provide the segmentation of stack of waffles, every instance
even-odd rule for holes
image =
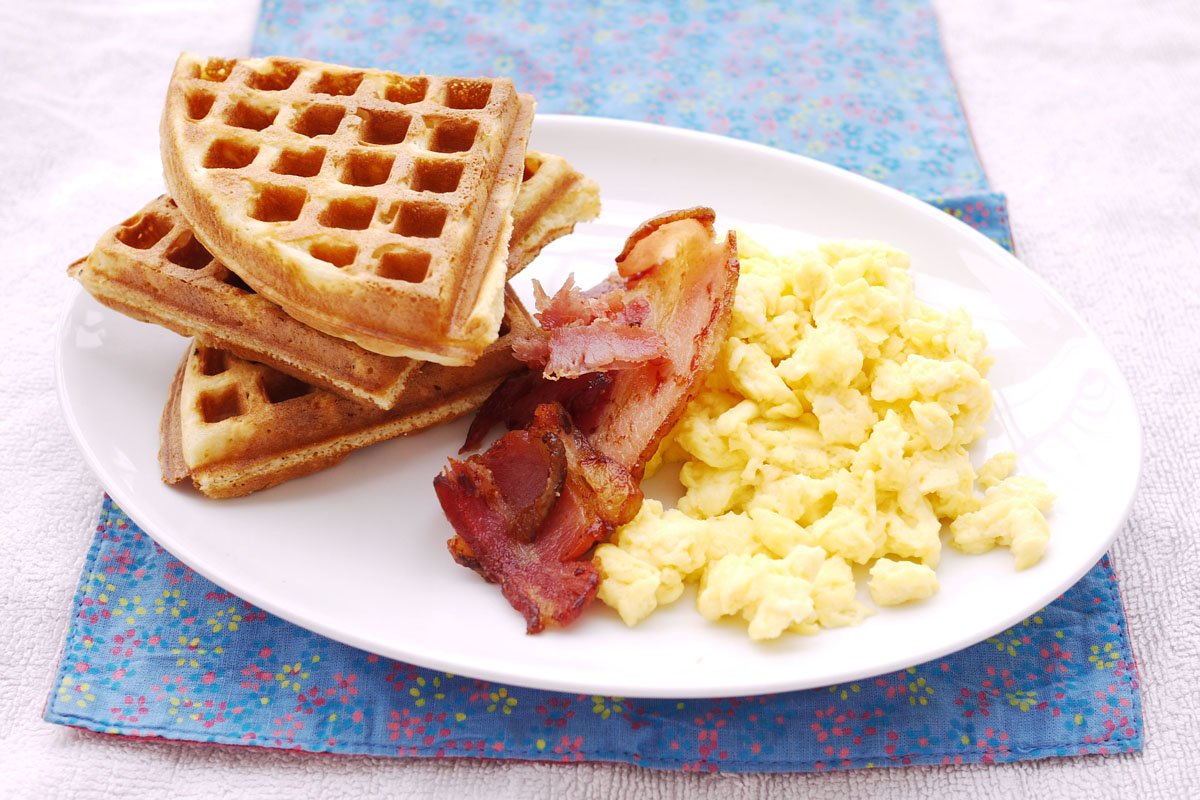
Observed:
[[[510,355],[510,341],[534,324],[507,282],[548,244],[599,213],[598,188],[559,157],[525,150],[534,104],[506,79],[410,76],[282,58],[207,61],[187,53],[179,59],[169,87],[161,128],[164,171],[168,193],[104,234],[91,254],[68,269],[97,300],[123,313],[193,338],[170,385],[160,430],[163,477],[172,484],[187,478],[210,497],[238,497],[335,464],[356,448],[426,428],[470,412],[520,364]]]

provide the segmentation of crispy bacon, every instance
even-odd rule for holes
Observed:
[[[590,562],[578,560],[640,508],[641,494],[637,486],[646,462],[678,419],[712,367],[728,327],[738,273],[735,235],[715,239],[711,209],[693,209],[648,220],[633,233],[618,260],[618,273],[583,296],[571,287],[546,303],[543,313],[553,309],[554,331],[572,328],[566,313],[595,314],[593,324],[617,306],[610,294],[620,291],[623,309],[649,308],[654,329],[662,336],[665,357],[619,371],[555,381],[534,373],[508,381],[486,402],[467,439],[476,446],[493,424],[501,420],[521,428],[501,438],[487,453],[451,465],[435,482],[440,502],[459,536],[447,543],[456,560],[500,584],[508,601],[525,615],[528,632],[538,632],[547,624],[567,625],[594,597],[599,578]],[[548,435],[562,441],[566,470],[561,493],[548,511],[534,502],[515,510],[510,502],[517,492],[505,494],[505,505],[491,500],[498,493],[496,472],[522,469],[530,474],[510,481],[523,488],[520,496],[539,499],[554,473],[551,444],[540,450],[531,443]],[[513,536],[515,518],[520,531],[542,515],[531,542]],[[511,448],[524,456],[511,462],[502,455]],[[530,455],[546,462],[533,470],[526,461]],[[507,445],[505,440],[522,433],[527,437]],[[561,401],[561,405],[541,403],[543,397]]]
[[[627,296],[644,298],[653,309],[659,331],[668,345],[664,361],[613,374],[613,385],[602,406],[596,410],[590,440],[597,449],[628,467],[638,479],[663,438],[671,430],[713,367],[722,342],[727,335],[739,270],[735,235],[731,230],[722,242],[713,235],[714,212],[704,207],[669,213],[644,222],[630,237],[618,261],[619,276],[611,276],[605,285],[623,284]]]
[[[567,278],[563,285],[553,297],[548,296],[538,281],[532,281],[537,311],[535,315],[543,329],[548,330],[574,324],[588,324],[598,319],[606,319],[623,324],[641,326],[650,319],[651,308],[644,298],[627,298],[619,286],[602,284],[603,291],[582,291],[575,286],[573,274]]]
[[[528,633],[540,632],[549,621],[560,626],[569,624],[595,596],[599,575],[590,561],[577,560],[596,542],[606,538],[616,526],[633,518],[643,500],[637,481],[622,466],[595,451],[584,436],[574,429],[565,410],[555,404],[539,405],[528,428],[508,432],[485,453],[452,463],[434,482],[439,501],[458,535],[447,543],[456,560],[478,570],[486,579],[500,584],[504,596],[525,616]],[[557,500],[549,507],[542,503],[543,490],[557,473],[556,458],[562,458],[566,465]],[[512,534],[517,521],[523,526],[532,520],[537,532],[531,541]]]
[[[548,330],[570,324],[587,324],[599,318],[612,318],[623,310],[626,301],[619,291],[609,292],[599,297],[590,297],[575,286],[573,274],[566,279],[563,285],[553,296],[549,296],[538,281],[533,281],[533,288],[536,311],[534,315],[544,329]]]
[[[513,340],[513,353],[516,358],[542,371],[543,375],[552,380],[576,377],[592,372],[624,370],[661,358],[665,350],[665,341],[657,331],[644,326],[652,316],[651,305],[643,298],[633,298],[627,303],[623,290],[616,288],[595,296],[580,291],[570,276],[554,297],[549,297],[538,282],[533,282],[539,327]]]
[[[552,380],[575,377],[597,371],[608,372],[633,368],[662,357],[666,343],[657,331],[618,323],[602,318],[585,325],[556,328],[548,332],[538,331],[527,337],[515,340],[513,344],[513,355],[531,366],[540,367],[544,376]]]
[[[675,258],[676,254],[674,250],[675,240],[670,236],[652,244],[646,242],[660,229],[677,222],[688,220],[699,223],[711,232],[715,221],[715,212],[709,207],[694,207],[662,214],[644,221],[628,237],[622,251],[616,258],[619,276],[626,278],[635,277],[641,272]],[[630,258],[635,248],[639,250],[638,258]]]
[[[526,426],[532,421],[536,408],[543,403],[556,403],[562,405],[570,415],[576,427],[587,434],[594,430],[598,409],[612,384],[612,379],[607,375],[595,373],[574,378],[554,381],[545,380],[540,373],[529,371],[512,375],[492,393],[479,410],[471,425],[465,442],[459,453],[477,449],[491,429],[498,423],[504,422],[509,430]]]
[[[530,430],[518,430],[505,437],[481,456],[475,464],[468,464],[467,469],[480,469],[481,485],[486,485],[489,502],[507,522],[507,535],[516,540],[526,542],[531,541],[536,531],[561,492],[566,477],[567,463],[563,441],[552,433],[541,436]]]

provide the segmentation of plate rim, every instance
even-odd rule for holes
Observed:
[[[1143,480],[1144,434],[1138,409],[1124,372],[1093,329],[1055,287],[1019,260],[1015,255],[966,223],[912,195],[840,167],[788,151],[719,134],[632,120],[561,114],[542,114],[536,119],[558,125],[624,129],[637,135],[638,131],[667,136],[681,136],[726,147],[731,145],[774,158],[795,159],[804,166],[883,194],[944,225],[968,234],[986,249],[1035,280],[1046,295],[1077,324],[1084,335],[1097,347],[1133,414],[1132,443],[1137,447],[1133,477],[1120,515],[1103,537],[1098,537],[1087,560],[1082,558],[1066,583],[1018,606],[1003,617],[1004,623],[925,651],[915,664],[908,655],[873,663],[868,669],[850,667],[820,683],[782,678],[772,682],[756,682],[750,694],[796,691],[866,678],[910,667],[964,649],[1014,625],[1046,605],[1074,585],[1098,563],[1127,522]],[[676,699],[731,696],[729,692],[718,693],[698,687],[653,687],[641,690],[627,681],[599,685],[550,676],[524,677],[482,665],[464,671],[460,663],[434,656],[412,660],[411,654],[399,655],[376,643],[307,618],[260,595],[254,587],[231,587],[211,577],[210,561],[191,552],[191,548],[168,532],[169,547],[160,539],[161,531],[147,529],[139,519],[145,516],[138,498],[128,496],[85,436],[68,399],[65,356],[70,321],[81,303],[95,302],[76,281],[56,324],[54,354],[56,393],[69,431],[105,493],[156,542],[207,579],[261,609],[306,630],[359,649],[409,661],[415,665],[538,690],[578,692],[630,697]],[[99,306],[114,315],[119,312]]]

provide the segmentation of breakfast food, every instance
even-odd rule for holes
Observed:
[[[598,595],[632,625],[695,583],[699,612],[711,619],[742,617],[755,640],[854,624],[872,611],[858,599],[857,567],[877,606],[919,601],[936,593],[944,525],[951,545],[969,554],[1008,546],[1022,569],[1040,560],[1050,535],[1044,515],[1054,497],[1039,480],[1012,476],[1016,458],[1004,453],[974,471],[965,449],[981,435],[991,406],[983,338],[963,312],[945,315],[915,301],[904,254],[875,244],[835,243],[779,260],[747,240],[742,285],[736,235],[718,236],[712,209],[694,208],[649,219],[629,236],[609,279],[583,292],[570,281],[551,294],[535,283],[536,323],[505,284],[548,244],[598,212],[597,188],[558,156],[525,152],[534,103],[507,80],[410,76],[289,59],[204,60],[185,54],[176,66],[161,123],[163,167],[170,192],[115,229],[70,270],[102,303],[196,338],[175,373],[160,424],[160,462],[165,482],[190,481],[210,498],[238,497],[336,464],[357,448],[449,421],[482,405],[463,448],[477,448],[497,422],[510,429],[483,452],[451,463],[434,480],[436,496],[455,533],[447,542],[452,557],[498,587],[532,633],[571,624]],[[680,462],[686,494],[674,510],[642,497],[642,476],[666,461]]]
[[[522,270],[550,243],[572,232],[576,224],[596,218],[601,208],[598,185],[579,172],[560,156],[532,151],[526,151],[521,187],[512,211],[513,227],[508,257],[507,276],[511,278]]]
[[[533,109],[532,97],[515,93],[511,80],[399,75],[284,58],[203,60],[185,53],[176,64],[161,121],[163,169],[170,191],[106,233],[91,254],[67,269],[98,300],[130,316],[195,337],[173,378],[160,425],[160,466],[169,484],[189,478],[202,493],[215,498],[240,496],[337,463],[354,449],[449,421],[477,407],[505,377],[523,368],[512,352],[512,343],[529,335],[534,323],[506,282],[550,243],[599,212],[598,187],[559,156],[524,151]]]
[[[261,362],[309,383],[387,409],[401,400],[406,381],[421,363],[407,358],[378,355],[345,340],[311,329],[250,288],[231,269],[211,256],[195,237],[182,213],[169,197],[154,200],[128,220],[106,232],[88,257],[75,262],[68,270],[96,299],[134,318],[162,325],[183,335],[195,336],[200,344],[228,351],[242,358]],[[599,211],[598,187],[557,156],[527,152],[522,187],[513,210],[514,228],[509,254],[512,273],[528,265],[548,243],[570,232],[576,223],[593,218]]]
[[[452,367],[431,363],[420,364],[406,383],[400,402],[387,411],[335,395],[268,367],[193,341],[173,378],[160,427],[160,461],[165,482],[176,483],[189,477],[201,492],[216,499],[241,496],[334,465],[356,449],[452,420],[476,408],[498,383],[521,366],[511,355],[509,340],[533,324],[514,292],[506,292],[506,319],[509,330],[470,367]]]
[[[68,270],[97,300],[135,319],[155,323],[186,336],[194,336],[199,344],[262,363],[310,384],[386,408],[396,403],[410,374],[421,364],[415,360],[374,354],[349,341],[317,331],[292,318],[277,305],[258,294],[198,242],[173,200],[162,195],[129,219],[105,233],[89,256],[73,263]]]
[[[617,260],[618,273],[586,294],[573,289],[538,300],[539,327],[518,336],[513,349],[522,340],[539,344],[531,350],[553,362],[558,345],[568,348],[560,362],[575,364],[574,376],[550,381],[542,371],[519,374],[500,387],[482,410],[468,440],[477,443],[492,423],[503,421],[512,429],[485,452],[451,464],[434,481],[438,499],[457,535],[447,543],[454,558],[499,585],[507,601],[525,617],[528,633],[570,624],[595,597],[600,575],[586,552],[635,514],[643,498],[638,485],[645,464],[700,386],[713,363],[728,326],[738,272],[735,238],[715,236],[713,211],[700,208],[658,216],[635,230]],[[663,345],[648,353],[630,330],[644,326],[654,331]],[[576,348],[577,337],[555,341],[554,330],[571,327],[587,344]],[[612,366],[615,352],[621,368],[606,372],[591,372],[597,365]]]
[[[205,248],[236,271],[248,285],[308,325],[381,354],[456,365],[472,363],[499,334],[512,218],[533,110],[532,97],[517,94],[510,79],[415,77],[283,58],[225,60],[184,55],[176,62],[160,127],[166,187]]]
[[[975,472],[966,448],[983,434],[992,403],[985,338],[962,310],[945,314],[915,300],[907,255],[877,243],[833,242],[779,259],[743,236],[739,238],[742,269],[729,335],[704,388],[660,448],[652,465],[678,461],[685,494],[673,510],[651,500],[594,555],[603,577],[598,596],[631,625],[681,596],[686,582],[697,583],[697,609],[710,620],[733,615],[747,620],[750,637],[762,639],[858,623],[871,609],[857,600],[853,565],[870,565],[869,592],[878,606],[923,599],[935,593],[943,523],[949,523],[949,544],[966,552],[982,552],[998,545],[1011,547],[1019,569],[1040,560],[1050,533],[1043,515],[1054,498],[1040,480],[1009,476],[1016,463],[1013,454],[998,454]]]

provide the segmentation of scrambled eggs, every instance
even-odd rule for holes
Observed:
[[[681,595],[687,582],[698,582],[697,608],[707,619],[742,616],[754,640],[860,623],[873,609],[858,601],[852,565],[870,565],[868,587],[873,602],[883,607],[927,598],[936,592],[943,522],[949,522],[949,544],[969,554],[1009,546],[1019,570],[1039,561],[1050,533],[1044,515],[1054,497],[1040,480],[1011,476],[1015,454],[995,455],[976,474],[965,448],[982,435],[992,404],[985,339],[962,309],[947,314],[915,300],[907,255],[877,243],[832,242],[779,259],[741,235],[741,274],[730,331],[712,375],[648,467],[648,475],[665,461],[682,463],[680,478],[687,492],[674,510],[648,499],[637,516],[595,553],[602,575],[599,596],[631,626]]]

